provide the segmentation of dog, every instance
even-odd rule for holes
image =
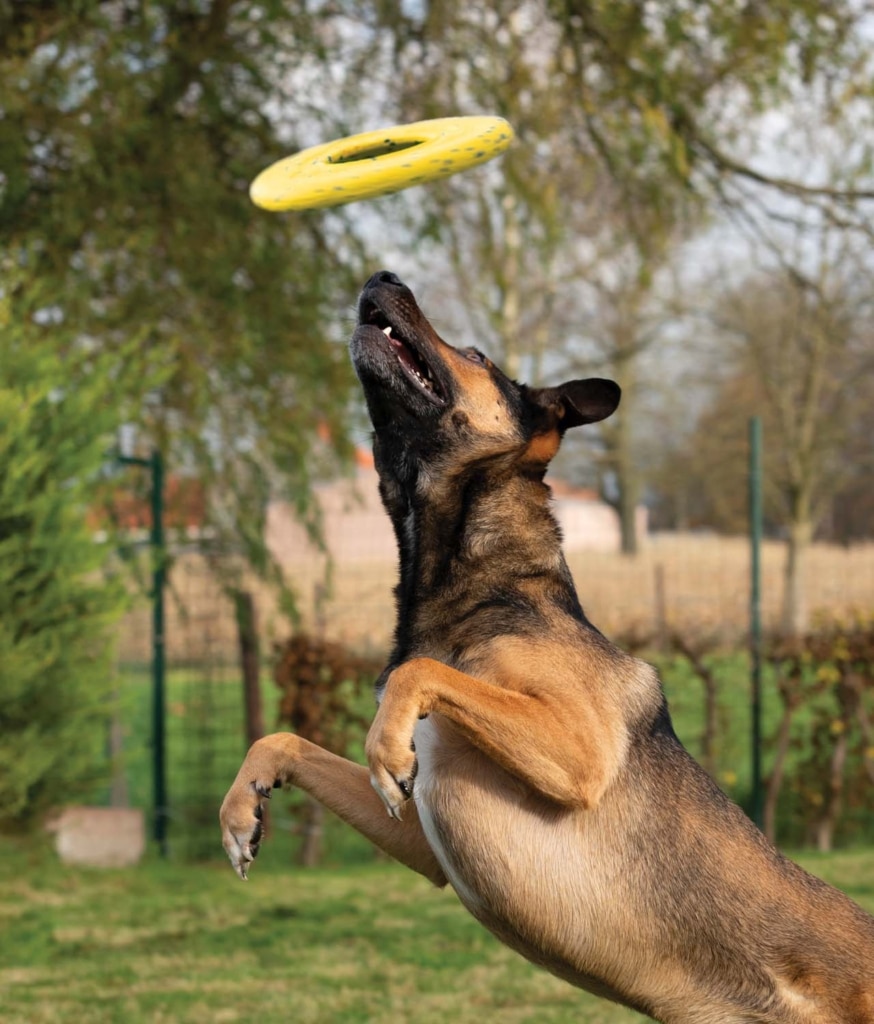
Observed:
[[[677,740],[656,671],[612,645],[585,617],[564,557],[544,475],[566,430],[606,419],[619,404],[619,388],[611,381],[590,378],[539,389],[515,383],[476,349],[456,349],[440,339],[408,289],[394,274],[383,270],[369,279],[360,297],[351,353],[372,422],[381,496],[397,537],[400,559],[394,651],[376,686],[378,709],[366,740],[367,769],[286,732],[254,743],[220,809],[224,848],[243,880],[262,840],[262,812],[272,789],[289,783],[305,790],[397,860],[441,887],[449,882],[468,911],[510,948],[575,985],[668,1024],[860,1024],[874,1022],[874,921],[847,897],[784,858],[720,790]]]

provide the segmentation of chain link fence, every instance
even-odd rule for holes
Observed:
[[[607,635],[659,662],[681,737],[695,756],[706,759],[721,785],[740,801],[747,795],[747,638],[749,598],[749,543],[743,538],[667,534],[650,536],[635,558],[604,550],[573,550],[567,554],[587,616]],[[169,848],[171,856],[202,858],[221,854],[217,825],[217,809],[246,749],[246,720],[235,606],[205,559],[193,550],[175,552],[168,583],[166,643],[167,667],[166,717]],[[345,646],[351,653],[380,659],[388,652],[394,623],[393,589],[398,575],[391,547],[373,526],[360,530],[353,519],[342,525],[348,506],[326,530],[342,532],[341,555],[331,563],[304,541],[288,542],[282,553],[297,599],[300,620],[294,627],[280,612],[276,594],[254,580],[249,587],[257,615],[264,725],[268,733],[277,727],[280,693],[271,679],[274,647],[298,629]],[[116,766],[113,797],[152,812],[150,780],[150,612],[145,603],[127,616],[119,636],[120,721],[112,745]],[[843,547],[815,543],[808,554],[806,572],[807,598],[813,622],[874,610],[874,543]],[[785,552],[782,544],[770,540],[763,548],[763,609],[766,631],[779,625]],[[273,838],[294,854],[302,825],[298,797],[271,803]],[[768,772],[780,719],[775,677],[766,677],[765,768]],[[716,704],[708,707],[706,682],[688,657],[678,656],[679,638],[692,645],[715,679]],[[804,841],[804,830],[793,826],[784,833],[794,842]],[[799,802],[791,786],[785,789],[787,805]],[[707,736],[708,716],[716,732]],[[335,837],[327,847],[346,842]]]

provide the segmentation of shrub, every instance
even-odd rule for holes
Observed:
[[[80,796],[92,784],[104,758],[112,665],[109,627],[124,606],[124,589],[100,573],[108,552],[93,541],[85,520],[116,413],[109,398],[113,379],[99,360],[69,357],[63,364],[56,355],[19,344],[8,330],[3,336],[0,363],[0,737],[0,822],[8,825],[36,819],[49,807]]]
[[[384,660],[357,655],[340,644],[300,632],[275,647],[274,680],[280,691],[279,721],[290,726],[298,735],[343,756],[359,752],[374,712],[373,684],[384,666]],[[313,866],[320,862],[323,851],[323,808],[312,799],[292,802],[292,814],[298,821],[298,831],[304,836],[297,858],[304,866]]]
[[[771,819],[771,832],[788,760],[794,761],[788,774],[789,802],[805,826],[805,836],[793,835],[794,841],[814,841],[821,850],[830,850],[836,841],[871,841],[870,805],[874,788],[874,617],[859,614],[845,621],[825,620],[807,635],[774,640],[769,656],[777,672],[777,685],[783,709],[777,737],[774,767],[767,787],[766,817]]]

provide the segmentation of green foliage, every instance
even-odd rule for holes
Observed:
[[[822,621],[806,635],[771,638],[767,646],[762,695],[762,746],[765,776],[765,830],[782,846],[816,845],[822,848],[870,842],[874,836],[870,811],[874,789],[874,619],[859,614],[844,621]],[[662,674],[675,729],[687,749],[711,771],[719,785],[744,806],[751,805],[751,750],[750,666],[746,654],[725,654],[715,638],[670,654],[650,655]],[[707,737],[709,716],[713,735]]]
[[[536,364],[553,339],[578,337],[586,314],[565,283],[592,280],[595,265],[625,262],[634,246],[647,256],[631,273],[645,283],[659,265],[677,223],[713,200],[750,208],[753,187],[811,199],[837,213],[835,223],[864,222],[866,136],[859,109],[871,96],[870,61],[860,6],[849,1],[785,0],[770,5],[678,0],[647,5],[630,0],[410,4],[389,0],[310,5],[297,0],[172,0],[156,4],[80,0],[52,3],[1,1],[0,16],[0,261],[22,273],[7,297],[17,321],[62,355],[83,335],[107,353],[135,338],[141,349],[160,350],[169,372],[159,391],[132,385],[132,416],[172,469],[183,466],[204,481],[212,530],[241,542],[251,563],[265,571],[264,507],[270,495],[291,498],[303,515],[318,457],[346,449],[344,420],[352,373],[338,338],[366,263],[363,236],[377,227],[403,248],[415,238],[442,241],[452,253],[461,300],[486,313],[486,335],[528,346]],[[298,146],[379,123],[487,110],[509,117],[520,141],[498,165],[402,200],[385,200],[373,220],[351,212],[275,216],[253,209],[245,192],[256,171]],[[853,145],[841,148],[841,188],[767,179],[755,164],[754,118],[763,111],[791,102],[853,127]],[[52,332],[22,316],[38,284],[51,292]],[[317,427],[329,424],[331,445],[315,444]]]
[[[7,296],[11,314],[28,334],[63,357],[83,338],[115,360],[133,338],[139,352],[159,352],[167,372],[159,389],[128,379],[130,413],[148,444],[161,448],[170,470],[194,472],[205,485],[212,532],[234,537],[257,568],[266,569],[262,533],[265,501],[278,493],[305,510],[313,467],[313,441],[319,425],[329,424],[335,448],[344,448],[343,412],[352,376],[335,328],[361,280],[357,265],[352,284],[344,262],[328,242],[319,216],[282,217],[257,211],[248,200],[247,185],[259,170],[295,146],[291,139],[280,141],[265,109],[284,100],[283,74],[313,39],[304,12],[275,3],[206,3],[116,4],[79,0],[60,4],[0,4],[0,261],[17,272],[18,282]],[[51,294],[51,332],[25,315],[37,290]]]
[[[466,306],[462,330],[472,327],[477,341],[513,376],[536,379],[564,360],[580,371],[611,375],[621,384],[624,398],[618,414],[597,430],[604,443],[601,487],[622,510],[624,551],[634,551],[633,514],[651,459],[641,455],[653,425],[643,404],[662,384],[637,358],[653,343],[668,344],[680,301],[692,305],[691,291],[666,302],[668,272],[686,234],[725,212],[762,232],[793,216],[804,222],[814,209],[846,231],[870,232],[870,147],[863,141],[871,116],[871,65],[864,12],[850,1],[786,0],[772,4],[677,0],[594,0],[581,5],[558,0],[498,0],[492,3],[352,4],[377,16],[363,19],[347,80],[351,89],[376,78],[400,121],[454,112],[501,113],[516,127],[518,141],[496,166],[432,186],[415,207],[424,235],[439,238],[456,280],[452,298]],[[797,160],[787,160],[780,131],[802,150]],[[810,134],[799,145],[796,118]],[[389,47],[390,64],[374,55]]]
[[[7,327],[0,335],[0,651],[0,736],[0,822],[34,818],[48,807],[75,797],[92,780],[96,758],[105,739],[112,652],[108,629],[126,603],[122,587],[99,574],[108,553],[95,542],[86,520],[116,414],[109,400],[113,386],[102,360],[81,356],[60,364],[51,352],[36,351],[23,343],[24,334]]]
[[[424,111],[429,116],[455,108],[491,109],[511,119],[541,172],[541,188],[549,188],[563,149],[577,155],[577,182],[564,175],[561,188],[604,172],[638,208],[641,242],[656,217],[671,219],[694,192],[719,200],[750,204],[749,184],[825,199],[830,189],[804,188],[804,167],[791,181],[768,177],[751,158],[758,141],[752,134],[758,114],[797,102],[828,124],[870,115],[863,108],[872,95],[865,9],[849,0],[783,0],[768,4],[733,3],[722,0],[669,0],[647,5],[634,0],[596,0],[583,4],[541,0],[520,6],[512,0],[491,3],[357,4],[364,24],[379,39],[392,38],[390,73],[403,114]],[[348,76],[350,89],[358,87],[359,72],[377,76],[383,70],[374,58],[374,39],[364,31],[356,73]],[[852,161],[864,169],[870,153],[860,146]],[[854,198],[871,198],[870,191],[860,188]]]
[[[342,644],[299,631],[274,647],[273,679],[280,693],[278,721],[300,736],[339,755],[363,761],[363,743],[373,716],[373,684],[385,666],[385,659],[357,655]],[[322,812],[314,809],[310,799],[292,790],[289,809],[303,837],[298,856],[304,866],[314,866],[321,862],[323,854]]]
[[[870,810],[874,793],[874,617],[858,615],[846,621],[822,621],[807,635],[774,640],[769,656],[775,668],[777,689],[781,699],[791,767],[783,787],[788,790],[783,801],[792,811],[792,826],[785,834],[795,845],[813,837],[821,848],[830,848],[833,842],[868,840],[871,836]]]
[[[373,714],[373,685],[385,665],[384,658],[367,657],[355,654],[341,644],[300,632],[275,646],[273,677],[280,694],[278,720],[297,734],[342,756],[348,756],[349,745],[364,738]]]

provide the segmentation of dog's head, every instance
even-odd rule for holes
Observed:
[[[619,404],[620,389],[613,381],[598,379],[574,380],[555,387],[535,389],[512,381],[476,349],[456,349],[442,340],[420,310],[411,292],[393,273],[381,271],[372,276],[363,289],[358,304],[358,324],[351,342],[352,361],[363,387],[375,434],[375,455],[380,476],[405,489],[425,477],[432,479],[493,463],[545,469],[567,429],[607,418]]]

